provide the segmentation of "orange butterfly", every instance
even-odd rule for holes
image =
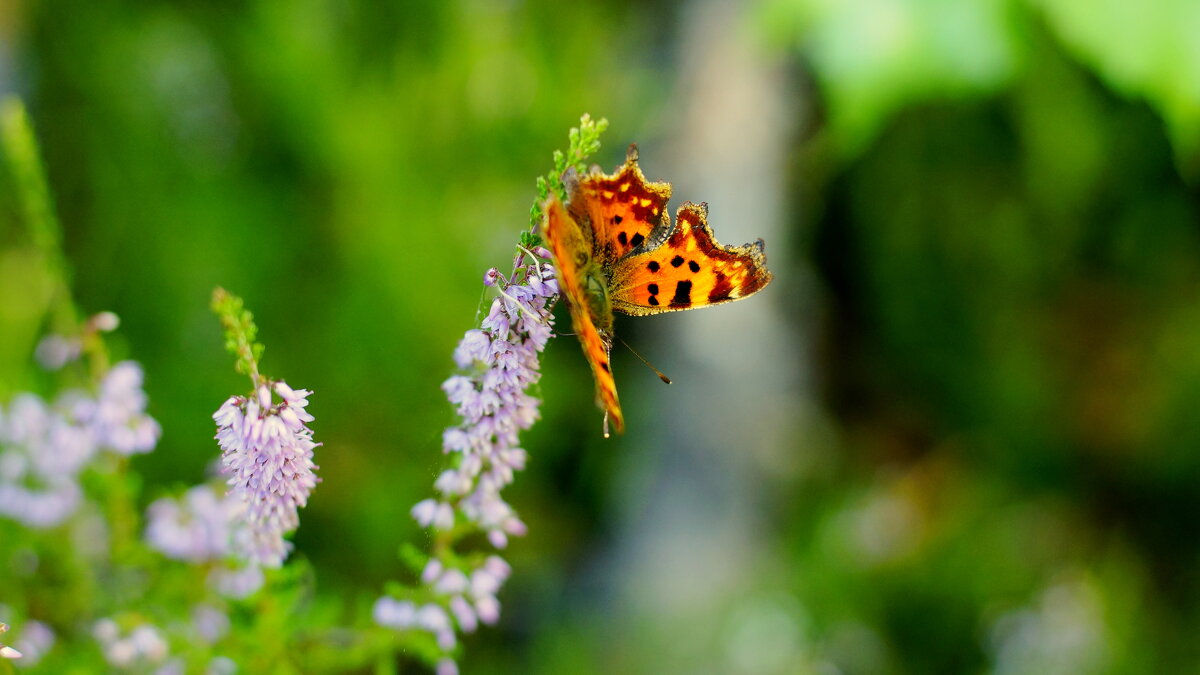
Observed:
[[[637,146],[631,145],[624,165],[613,175],[604,175],[596,166],[582,179],[572,168],[563,176],[569,200],[566,207],[553,195],[544,205],[543,232],[557,264],[560,288],[566,297],[573,324],[596,380],[598,404],[605,412],[605,436],[609,417],[619,434],[625,427],[610,364],[614,310],[631,315],[645,315],[704,307],[744,298],[764,288],[773,277],[766,268],[763,240],[739,247],[727,247],[717,243],[706,221],[707,205],[687,202],[678,210],[673,227],[665,210],[672,188],[669,183],[648,183],[639,167]]]

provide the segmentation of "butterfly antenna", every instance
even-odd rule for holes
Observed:
[[[671,384],[671,379],[648,362],[649,361],[631,347],[628,343],[618,336],[615,337],[632,353],[648,367],[666,384]]]

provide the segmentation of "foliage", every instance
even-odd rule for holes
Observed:
[[[561,201],[566,202],[567,197],[562,177],[570,167],[581,174],[587,171],[586,159],[598,152],[600,145],[600,135],[608,128],[608,121],[604,118],[594,122],[586,113],[580,120],[580,126],[571,128],[569,134],[569,146],[567,151],[555,150],[553,154],[554,168],[548,175],[538,177],[536,182],[537,196],[530,211],[530,230],[536,237],[536,229],[542,218],[542,206],[552,191]],[[532,248],[538,245],[539,239],[529,237],[522,239],[521,245],[527,248]]]
[[[239,297],[231,294],[219,287],[214,290],[211,305],[214,312],[218,314],[225,332],[226,350],[237,358],[236,366],[237,372],[248,375],[256,385],[260,380],[258,364],[266,347],[256,341],[257,330],[252,313],[244,307],[244,301]]]
[[[509,254],[548,148],[582,109],[614,120],[597,163],[616,166],[621,144],[637,140],[680,196],[710,200],[715,221],[726,201],[693,188],[698,175],[764,210],[724,216],[742,223],[783,211],[779,233],[764,233],[775,282],[738,321],[685,313],[618,329],[640,349],[679,356],[672,387],[621,386],[646,427],[605,443],[592,425],[592,385],[575,346],[559,340],[542,354],[541,421],[521,437],[531,461],[505,495],[530,529],[503,554],[512,566],[501,621],[462,640],[463,672],[989,672],[1185,672],[1200,660],[1191,631],[1200,615],[1194,496],[1200,483],[1194,403],[1200,388],[1197,204],[1196,3],[1057,0],[768,0],[758,3],[335,3],[324,1],[128,5],[67,0],[15,5],[0,55],[0,87],[22,92],[29,114],[6,104],[0,180],[0,406],[26,391],[50,405],[66,390],[96,395],[104,374],[134,356],[145,368],[146,413],[162,424],[162,444],[151,454],[102,454],[77,476],[95,511],[121,525],[100,538],[75,526],[40,534],[0,519],[7,645],[17,644],[32,617],[59,631],[42,671],[94,672],[104,656],[86,621],[110,615],[122,637],[152,621],[190,666],[225,652],[247,658],[243,672],[387,672],[442,656],[433,634],[372,626],[371,603],[381,591],[398,598],[418,583],[435,542],[409,515],[444,467],[438,432],[455,421],[437,388],[454,366],[449,352],[480,303],[479,272]],[[182,505],[215,460],[211,414],[229,392],[246,392],[204,307],[214,285],[243,291],[276,371],[312,388],[321,477],[283,569],[267,571],[258,595],[216,601],[231,621],[218,643],[191,644],[169,626],[193,622],[179,610],[211,593],[197,564],[169,560],[143,542],[140,518],[160,498]],[[743,417],[724,414],[720,403],[753,400],[762,383],[737,376],[762,364],[792,388]],[[718,150],[683,168],[680,149],[744,147],[749,136],[768,136],[779,153],[741,161]],[[79,358],[55,371],[30,366],[48,333],[79,347]],[[710,420],[739,442],[697,451],[681,432]],[[777,110],[744,95],[746,63],[758,64]],[[574,159],[568,148],[537,187],[535,209]],[[778,350],[746,350],[735,337],[765,331]],[[94,561],[80,539],[120,553]],[[95,316],[105,307],[122,316],[119,332]],[[488,546],[478,535],[462,545],[470,555]],[[703,389],[712,405],[679,404]]]

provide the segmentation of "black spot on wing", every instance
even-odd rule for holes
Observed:
[[[694,260],[688,262],[689,269],[694,273],[698,273],[700,271],[700,267],[698,263]]]
[[[660,290],[658,284],[654,283],[647,284],[647,290],[649,294],[648,302],[651,306],[655,306],[659,305],[659,299],[656,297]]]
[[[640,245],[644,240],[644,236],[640,233],[635,233],[629,242],[631,246],[636,247]]]
[[[693,283],[689,280],[685,280],[677,283],[674,295],[670,303],[672,307],[686,307],[691,305],[691,300],[690,295]]]
[[[684,257],[676,255],[671,261],[671,265],[677,268],[681,266],[684,262]]]
[[[605,361],[601,361],[600,364],[601,368],[606,372],[611,372],[609,363]]]
[[[617,240],[623,245],[627,245],[628,241],[626,232],[622,231],[617,235]]]
[[[650,272],[658,272],[660,269],[660,264],[656,261],[651,261],[647,266]]]
[[[612,218],[612,222],[615,224],[619,225],[623,220],[622,216],[618,215]]]

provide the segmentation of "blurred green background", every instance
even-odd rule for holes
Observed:
[[[792,0],[648,3],[289,1],[145,3],[0,1],[0,91],[24,96],[40,138],[80,308],[122,316],[117,353],[141,360],[163,442],[133,465],[147,477],[143,500],[201,479],[217,455],[210,412],[242,388],[206,304],[215,284],[243,295],[260,323],[265,372],[311,390],[322,482],[302,517],[296,552],[314,563],[322,593],[364,604],[398,573],[397,546],[424,538],[407,513],[440,470],[440,432],[454,418],[437,385],[452,371],[451,348],[476,317],[484,269],[506,264],[533,197],[533,184],[582,112],[612,121],[597,161],[610,171],[636,141],[649,178],[674,182],[674,203],[708,201],[713,229],[725,244],[764,238],[775,283],[756,298],[718,309],[617,322],[621,335],[677,381],[667,388],[626,352],[614,362],[630,429],[624,437],[602,440],[589,375],[573,338],[553,341],[544,358],[543,419],[525,438],[532,461],[508,495],[531,529],[506,554],[513,564],[501,625],[467,640],[466,673],[1195,673],[1200,659],[1200,280],[1200,4],[1190,0]],[[34,385],[27,365],[41,325],[42,279],[11,193],[11,176],[0,176],[0,396]]]

